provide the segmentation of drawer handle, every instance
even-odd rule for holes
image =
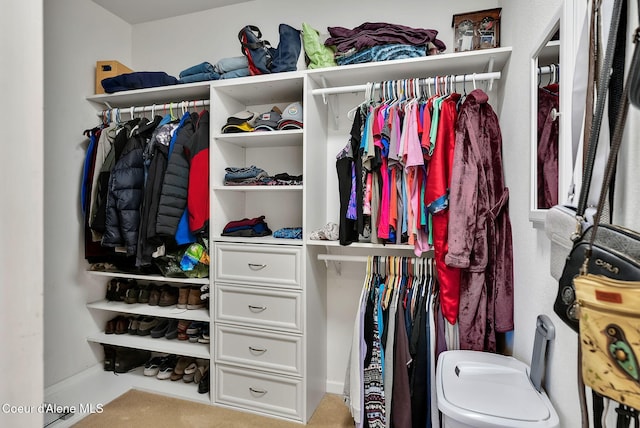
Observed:
[[[252,387],[249,387],[249,389],[253,394],[258,395],[265,395],[267,392],[267,390],[262,390],[256,389]]]
[[[248,263],[249,268],[255,271],[264,269],[264,268],[268,266],[265,264],[260,264]]]
[[[255,354],[262,354],[266,352],[267,350],[268,349],[260,348],[255,348],[251,346],[248,347],[251,352]]]
[[[251,312],[257,313],[265,311],[268,308],[265,306],[260,306],[248,305],[248,309],[249,308]]]

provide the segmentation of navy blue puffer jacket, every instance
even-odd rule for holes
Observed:
[[[151,123],[145,119],[134,129],[122,151],[120,156],[111,172],[109,179],[106,214],[105,230],[102,241],[102,246],[113,247],[126,247],[126,255],[136,255],[140,217],[140,207],[143,197],[145,178],[143,152],[146,142],[159,122],[159,117]]]

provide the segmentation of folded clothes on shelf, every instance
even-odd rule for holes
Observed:
[[[245,218],[241,220],[237,220],[228,222],[223,229],[222,236],[249,237],[254,237],[267,236],[272,234],[272,232],[265,221],[265,216],[261,216],[251,219]]]
[[[253,185],[302,185],[303,181],[302,175],[292,175],[285,172],[271,176],[264,170],[254,165],[247,167],[229,167],[225,168],[224,185],[228,186]]]
[[[284,227],[273,232],[273,238],[292,239],[302,239],[302,227]]]

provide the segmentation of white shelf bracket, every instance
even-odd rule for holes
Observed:
[[[328,106],[329,109],[329,113],[333,119],[334,129],[337,130],[339,126],[339,113],[338,108],[336,104],[336,96],[327,96],[327,94],[323,93],[322,96],[324,104]],[[325,77],[321,75],[321,80],[324,88],[328,88],[328,84]]]
[[[493,71],[495,61],[495,57],[493,56],[492,55],[489,59],[489,61],[487,71],[488,73],[492,73]],[[488,87],[488,91],[492,91],[494,82],[495,79],[491,78],[489,81]]]

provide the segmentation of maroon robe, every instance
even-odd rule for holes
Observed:
[[[460,347],[466,349],[496,352],[496,333],[513,330],[513,261],[511,227],[508,211],[508,191],[504,183],[502,156],[502,139],[497,116],[488,102],[488,95],[477,88],[469,94],[461,107],[456,125],[456,140],[450,193],[448,243],[448,251],[445,260],[448,265],[462,269],[460,289],[459,325]]]

